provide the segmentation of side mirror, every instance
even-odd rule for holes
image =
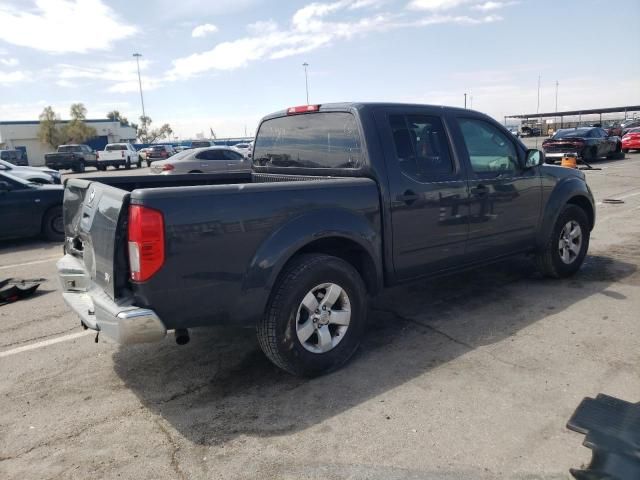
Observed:
[[[535,149],[528,149],[526,155],[525,168],[532,168],[544,164],[545,160],[545,156],[543,152],[539,150]]]
[[[8,192],[12,190],[11,186],[8,182],[4,181],[0,181],[0,192],[3,193]]]

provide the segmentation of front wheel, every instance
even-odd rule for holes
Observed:
[[[339,258],[322,254],[301,255],[290,262],[283,272],[273,291],[264,316],[258,324],[257,331],[260,346],[269,359],[279,367],[292,374],[308,377],[318,376],[336,369],[345,363],[357,350],[365,328],[367,309],[367,292],[361,277],[352,265]]]
[[[583,209],[575,205],[569,204],[564,206],[545,246],[536,255],[536,261],[538,268],[544,276],[555,278],[561,278],[573,275],[581,266],[587,253],[590,236],[590,227],[587,215]]]
[[[81,173],[85,172],[85,162],[83,161],[79,161],[74,167],[72,170],[77,173]]]
[[[136,165],[138,169],[142,167],[142,158],[140,157],[138,157],[138,160]]]
[[[63,215],[61,206],[57,206],[48,210],[43,217],[42,226],[42,233],[47,240],[55,242],[60,242],[64,241],[64,226]]]

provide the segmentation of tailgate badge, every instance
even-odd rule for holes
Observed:
[[[95,188],[92,188],[89,197],[88,204],[91,204],[93,201],[95,197]]]
[[[111,278],[111,277],[109,273],[105,272],[104,275],[104,279],[106,283],[109,283]]]

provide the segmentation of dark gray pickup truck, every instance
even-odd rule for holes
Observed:
[[[517,254],[532,253],[545,276],[564,277],[578,271],[586,254],[595,218],[594,200],[581,171],[544,164],[544,154],[526,147],[490,117],[470,110],[422,105],[346,103],[297,107],[270,115],[261,121],[255,141],[253,172],[244,176],[222,175],[72,179],[66,182],[64,209],[66,235],[65,256],[57,263],[66,301],[79,315],[84,326],[95,329],[123,344],[160,340],[172,329],[179,344],[187,342],[190,328],[227,323],[255,328],[264,353],[278,366],[295,374],[314,376],[339,367],[355,352],[366,329],[368,298],[387,286],[400,282],[457,271]]]
[[[97,157],[95,151],[87,145],[81,144],[70,144],[68,145],[61,145],[57,148],[57,152],[45,154],[45,163],[47,167],[55,170],[70,169],[78,173],[84,172],[87,166],[97,167]]]

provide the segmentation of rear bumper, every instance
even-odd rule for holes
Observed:
[[[135,306],[131,304],[131,300],[118,302],[114,302],[111,298],[94,284],[86,273],[83,265],[77,258],[67,254],[57,262],[58,275],[63,289],[63,297],[68,306],[79,316],[83,325],[94,330],[100,331],[118,343],[125,344],[133,344],[159,341],[165,337],[167,331],[163,323],[153,310]]]

